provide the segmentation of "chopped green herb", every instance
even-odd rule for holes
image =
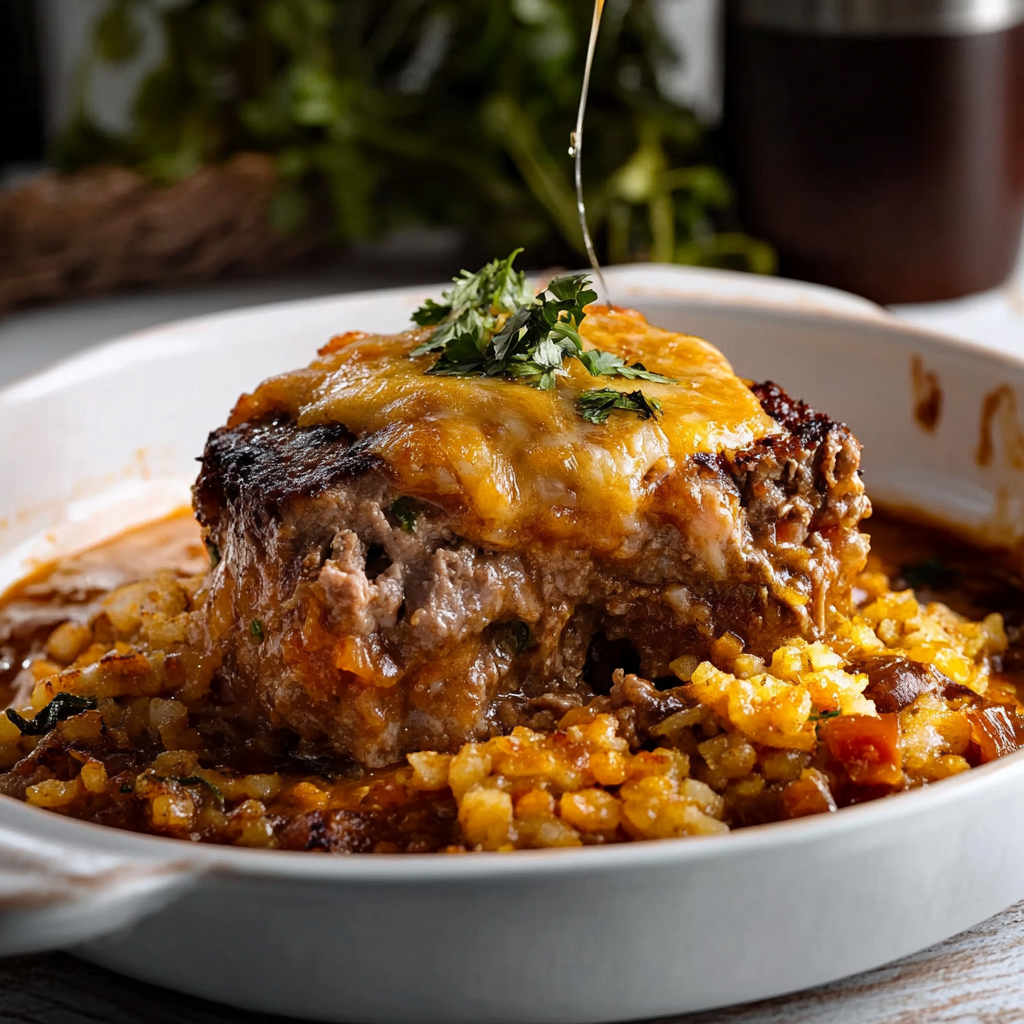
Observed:
[[[661,383],[676,383],[675,379],[671,378],[649,371],[640,363],[628,364],[619,356],[600,350],[590,350],[582,353],[579,358],[593,376],[619,377],[632,380],[645,380]]]
[[[934,589],[949,586],[954,583],[959,575],[957,571],[939,558],[934,556],[920,563],[901,567],[901,575],[907,585],[915,589],[923,588],[928,589]]]
[[[224,795],[220,788],[203,777],[196,775],[184,777],[174,776],[166,776],[154,774],[148,774],[147,777],[157,782],[171,782],[186,786],[191,786],[200,785],[208,789],[222,804],[226,801]],[[122,792],[126,791],[122,787]]]
[[[6,709],[6,716],[19,730],[23,736],[40,736],[51,731],[60,722],[97,707],[96,698],[80,696],[60,691],[33,719],[26,719],[12,709]]]
[[[450,344],[461,342],[477,352],[482,351],[494,329],[497,315],[512,313],[519,306],[532,301],[533,295],[522,272],[513,271],[512,264],[521,250],[517,249],[504,260],[493,260],[475,274],[465,270],[453,282],[456,287],[442,293],[443,304],[430,299],[413,313],[412,320],[420,326],[438,325],[428,340],[413,350],[414,356],[444,349]]]
[[[518,656],[537,645],[537,641],[526,623],[520,621],[512,624],[509,630],[509,640],[514,656]]]
[[[203,777],[196,775],[185,777],[171,777],[169,781],[175,781],[182,785],[186,786],[201,785],[207,789],[223,804],[225,801],[224,795],[220,788]]]
[[[134,792],[135,787],[134,782],[130,781],[126,781],[120,785],[119,790],[120,793],[125,794]]]
[[[215,568],[221,560],[221,556],[218,545],[207,536],[204,540],[204,544],[207,550],[211,563],[211,567]]]
[[[811,713],[808,720],[812,722],[818,722],[830,719],[841,715],[841,711],[837,709],[820,712]]]
[[[414,499],[404,496],[392,502],[390,510],[399,522],[403,530],[410,533],[414,531],[419,512],[417,505]]]
[[[264,632],[262,624],[259,619],[253,619],[250,624],[250,633],[258,642],[262,643],[264,639]]]
[[[658,399],[646,397],[641,390],[627,393],[608,388],[583,392],[577,397],[576,408],[578,413],[585,419],[596,424],[605,424],[613,410],[621,410],[631,412],[643,419],[657,418],[662,415],[662,408]]]
[[[578,327],[585,317],[584,307],[597,298],[585,273],[554,278],[539,296],[531,295],[523,277],[510,269],[518,250],[505,261],[494,261],[474,275],[464,271],[452,290],[443,294],[445,304],[430,302],[415,312],[413,319],[421,325],[440,324],[428,340],[412,351],[413,356],[438,351],[440,357],[426,372],[437,375],[462,376],[512,377],[545,391],[554,388],[556,376],[565,375],[564,360],[577,358],[593,376],[611,376],[674,384],[674,379],[648,371],[641,363],[628,364],[619,356],[598,350],[584,351]],[[508,315],[499,327],[499,316]]]

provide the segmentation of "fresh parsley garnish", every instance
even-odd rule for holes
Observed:
[[[935,589],[954,584],[959,573],[939,558],[933,556],[918,564],[903,566],[900,572],[903,579],[912,589]]]
[[[405,496],[394,499],[389,509],[399,522],[403,530],[410,533],[414,531],[419,512],[417,505],[414,499]]]
[[[250,635],[259,642],[262,643],[264,639],[264,632],[262,624],[259,619],[253,619],[250,624]]]
[[[647,370],[642,363],[627,364],[620,356],[601,350],[594,349],[582,352],[578,357],[591,374],[593,376],[619,377],[631,380],[643,380],[662,383],[676,383],[675,379],[664,376]]]
[[[643,419],[659,418],[662,414],[662,406],[656,398],[650,398],[639,390],[627,393],[608,388],[595,390],[585,391],[578,396],[576,403],[576,411],[585,419],[596,424],[605,424],[613,410],[620,410],[631,412]]]
[[[519,306],[531,301],[533,297],[524,273],[514,271],[511,266],[521,249],[516,249],[506,260],[493,260],[475,274],[465,270],[453,280],[454,288],[442,293],[442,304],[430,299],[412,315],[413,322],[421,326],[439,325],[428,340],[412,350],[414,356],[444,349],[450,344],[460,342],[478,352],[482,350],[494,329],[498,315],[511,313]]]
[[[65,692],[60,692],[32,719],[26,719],[13,709],[6,709],[7,718],[19,729],[22,736],[40,736],[51,731],[60,722],[89,710],[94,710],[97,705],[96,698],[80,696]]]
[[[444,303],[429,301],[412,316],[420,326],[439,325],[429,338],[412,351],[413,357],[434,351],[441,353],[427,373],[450,376],[511,377],[543,390],[554,389],[556,377],[565,373],[565,359],[578,359],[592,375],[675,384],[674,379],[647,370],[641,363],[628,364],[619,356],[599,350],[584,350],[578,327],[585,317],[584,307],[597,299],[586,273],[557,277],[536,297],[529,292],[524,275],[511,269],[518,250],[504,261],[493,261],[475,275],[464,271],[452,290],[443,293]]]

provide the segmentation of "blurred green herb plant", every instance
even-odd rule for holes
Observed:
[[[328,223],[333,240],[341,243],[377,237],[391,229],[411,225],[444,225],[469,229],[480,249],[492,252],[525,246],[533,259],[578,258],[583,252],[567,148],[579,92],[593,0],[106,0],[82,63],[77,110],[54,149],[57,165],[68,171],[103,162],[130,166],[166,184],[242,151],[268,152],[275,160],[280,184],[270,213],[275,227],[285,234]],[[585,169],[589,218],[607,262],[652,259],[772,272],[775,262],[770,247],[722,226],[729,223],[731,198],[725,178],[709,160],[706,134],[690,111],[664,97],[655,70],[671,59],[649,0],[607,0],[594,71],[587,120]],[[125,64],[139,57],[147,31],[158,33],[163,55],[134,98],[130,130],[119,136],[102,130],[88,112],[91,71],[99,64]]]

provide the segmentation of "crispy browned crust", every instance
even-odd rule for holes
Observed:
[[[201,460],[202,468],[193,492],[195,510],[200,524],[213,531],[218,530],[221,515],[229,508],[234,515],[243,514],[258,528],[290,501],[315,498],[344,481],[384,467],[382,460],[355,446],[350,432],[340,423],[299,428],[285,416],[247,423],[235,428],[222,428],[210,434]]]

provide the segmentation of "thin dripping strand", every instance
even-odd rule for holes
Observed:
[[[582,173],[583,129],[592,67],[604,3],[604,0],[595,0],[594,12],[589,41],[575,132],[571,132],[569,154],[575,160],[575,183],[578,215],[586,251],[592,268],[599,281],[602,294],[605,302],[611,305],[611,297],[598,260],[588,225],[584,199]]]

